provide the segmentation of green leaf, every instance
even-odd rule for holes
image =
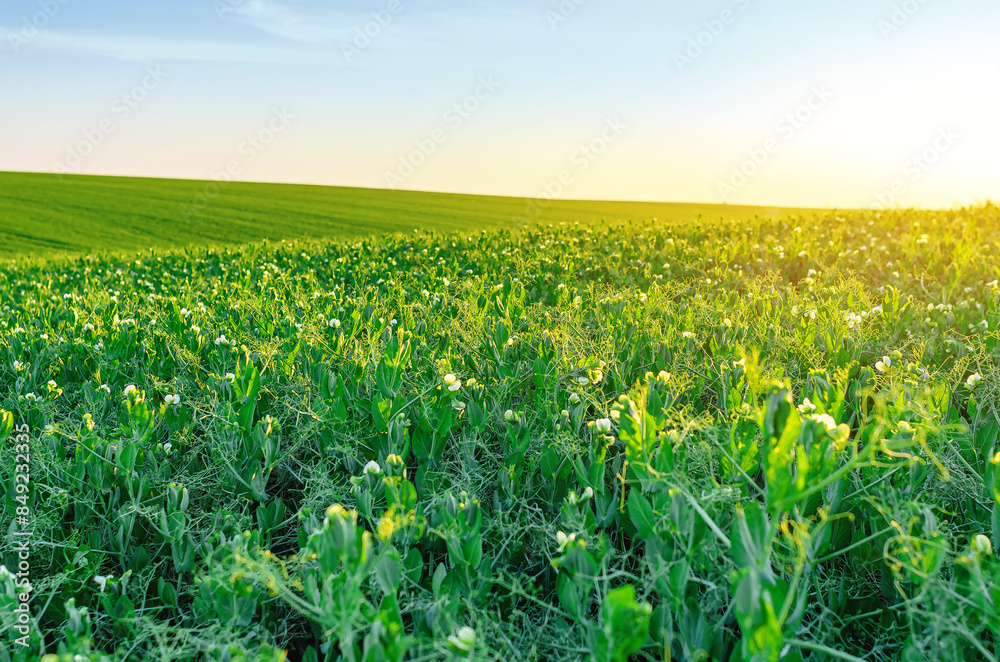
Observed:
[[[635,599],[635,589],[630,583],[609,592],[602,605],[602,614],[604,622],[604,634],[608,643],[609,659],[619,662],[624,662],[642,647],[647,638],[652,608],[648,603],[638,604]]]
[[[655,524],[654,519],[654,515],[652,507],[646,498],[640,494],[638,490],[633,487],[630,491],[627,504],[630,518],[633,524],[642,538],[647,538],[653,533]]]
[[[401,561],[399,553],[394,549],[390,549],[381,556],[375,567],[375,571],[376,579],[382,591],[387,594],[394,594],[398,591],[401,577]]]

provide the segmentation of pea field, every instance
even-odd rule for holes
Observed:
[[[1000,372],[1000,207],[988,204],[948,211],[816,212],[709,220],[560,221],[460,231],[411,231],[345,239],[309,239],[14,259],[0,267],[0,478],[4,486],[0,555],[0,661],[398,662],[405,660],[789,661],[984,660],[1000,658]]]

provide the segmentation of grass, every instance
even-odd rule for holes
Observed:
[[[0,257],[138,251],[150,248],[166,249],[191,245],[235,245],[268,239],[323,238],[349,239],[376,234],[418,230],[455,231],[520,227],[534,202],[526,199],[353,188],[234,182],[224,186],[210,199],[195,196],[215,193],[214,183],[205,181],[64,175],[0,172]],[[664,222],[687,222],[701,217],[734,219],[789,213],[775,208],[693,204],[569,201],[559,200],[536,210],[541,223],[610,221],[657,217]]]
[[[1000,209],[990,204],[970,209],[607,223],[566,221],[534,226],[146,251],[139,254],[22,258],[0,269],[0,476],[6,488],[0,507],[0,628],[8,638],[0,662],[218,661],[536,660],[788,662],[920,660],[995,662],[1000,654],[1000,332]]]

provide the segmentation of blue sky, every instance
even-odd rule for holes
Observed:
[[[710,2],[574,0],[525,1],[392,0],[325,2],[302,0],[175,0],[167,2],[92,0],[5,0],[0,9],[0,169],[198,178],[229,176],[236,179],[558,197],[834,206],[947,206],[1000,198],[1000,129],[995,118],[1000,100],[1000,2],[982,0],[837,0],[723,0]]]

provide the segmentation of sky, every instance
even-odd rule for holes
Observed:
[[[1000,199],[1000,3],[995,0],[634,0],[388,0],[323,2],[312,0],[5,0],[0,5],[0,170],[283,182],[540,197],[839,207],[948,207]]]

